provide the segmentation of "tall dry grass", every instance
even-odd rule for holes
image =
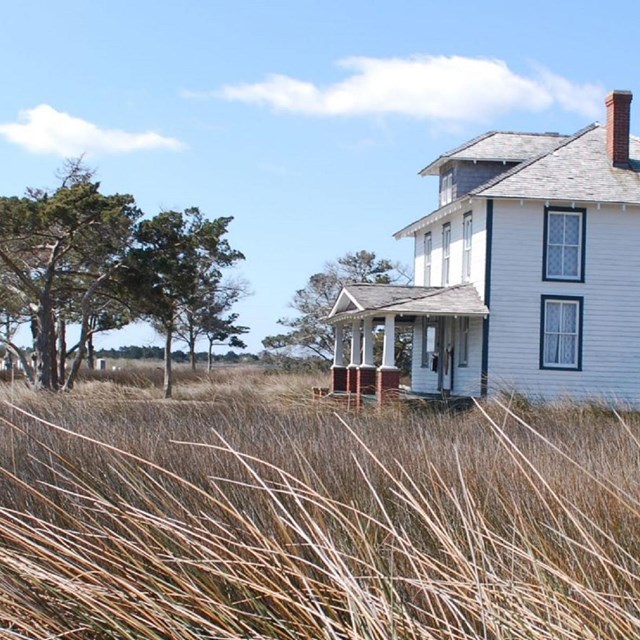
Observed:
[[[348,414],[309,399],[310,378],[279,376],[253,368],[196,379],[182,389],[182,400],[159,402],[154,385],[85,381],[72,396],[38,396],[7,388],[0,409],[0,496],[0,634],[10,638],[349,638],[626,639],[640,636],[640,473],[640,418],[633,413],[620,417],[593,407],[537,407],[492,403],[459,414],[416,407]]]

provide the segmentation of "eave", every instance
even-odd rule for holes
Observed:
[[[393,237],[397,240],[404,238],[411,237],[418,231],[446,217],[463,209],[467,211],[472,204],[473,198],[466,194],[456,200],[435,210],[393,234]]]

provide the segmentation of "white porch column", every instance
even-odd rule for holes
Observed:
[[[362,367],[374,367],[374,353],[373,349],[374,345],[373,334],[373,325],[371,317],[366,317],[363,322],[363,356]]]
[[[336,324],[334,327],[334,352],[333,367],[344,367],[344,361],[343,338],[344,337],[342,324]]]
[[[381,369],[395,369],[395,315],[391,314],[385,316],[385,323],[382,364]]]
[[[349,366],[354,368],[359,366],[361,363],[361,344],[360,321],[353,321],[352,326],[351,357],[350,365]]]

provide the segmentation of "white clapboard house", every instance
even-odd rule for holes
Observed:
[[[378,394],[380,400],[398,387],[399,373],[394,364],[393,345],[396,325],[409,323],[413,328],[412,392],[477,397],[505,390],[543,399],[568,398],[640,402],[640,139],[630,136],[630,91],[615,91],[606,97],[607,125],[592,124],[572,135],[488,132],[442,155],[419,172],[423,176],[438,176],[440,187],[438,208],[395,233],[396,239],[412,238],[415,249],[415,286],[354,285],[343,288],[329,316],[337,331],[333,375],[333,390]],[[373,332],[383,325],[385,333],[383,361],[379,367],[373,361]],[[351,362],[343,360],[343,336],[351,336]]]

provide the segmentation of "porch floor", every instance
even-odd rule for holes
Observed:
[[[419,393],[400,388],[398,391],[398,402],[405,405],[409,405],[427,407],[445,410],[465,410],[471,408],[475,402],[471,396],[456,396],[458,395],[445,396],[438,394]],[[335,401],[343,405],[357,407],[357,398],[355,393],[343,391],[329,392],[321,395],[317,395],[314,389],[314,398],[317,400]],[[361,394],[361,406],[378,407],[378,399],[376,394]]]

